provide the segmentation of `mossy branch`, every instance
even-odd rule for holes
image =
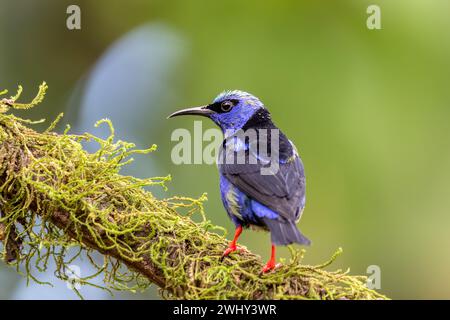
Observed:
[[[160,287],[162,295],[167,298],[210,299],[385,299],[382,295],[365,287],[365,276],[353,276],[339,270],[331,272],[323,270],[334,261],[340,250],[327,262],[316,267],[299,264],[304,252],[291,248],[292,256],[280,269],[265,275],[259,275],[262,264],[261,258],[245,249],[222,262],[218,261],[228,242],[224,236],[225,230],[211,224],[204,214],[202,204],[206,196],[195,199],[184,197],[158,199],[144,187],[158,185],[164,187],[170,177],[159,177],[140,179],[119,174],[121,167],[131,162],[131,155],[155,151],[155,146],[140,151],[131,143],[115,140],[113,126],[109,120],[101,120],[96,125],[107,124],[112,132],[108,138],[102,139],[88,133],[80,135],[68,134],[68,127],[62,135],[52,132],[61,115],[44,132],[38,133],[27,126],[33,122],[6,113],[12,108],[28,109],[42,101],[47,87],[44,82],[32,103],[25,104],[16,102],[23,90],[20,86],[16,95],[0,101],[0,237],[3,259],[25,273],[28,279],[38,280],[33,270],[45,270],[50,259],[56,262],[56,277],[67,281],[69,264],[81,254],[85,254],[97,270],[95,274],[77,280],[82,284],[90,284],[90,279],[103,274],[105,289],[133,290],[144,289],[153,283]],[[83,150],[82,141],[97,141],[99,148],[94,154]],[[94,251],[103,254],[103,262],[95,258]],[[200,222],[194,222],[191,215],[198,215]]]

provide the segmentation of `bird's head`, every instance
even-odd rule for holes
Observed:
[[[176,112],[170,115],[169,118],[182,115],[198,115],[207,117],[214,121],[223,131],[230,130],[232,131],[241,129],[254,114],[259,110],[264,108],[264,106],[258,98],[246,92],[237,90],[225,91],[219,94],[210,104],[198,107],[184,109]]]

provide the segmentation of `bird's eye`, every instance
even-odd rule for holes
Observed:
[[[234,105],[232,101],[226,100],[228,101],[223,101],[221,104],[221,110],[224,112],[229,112],[232,108]]]

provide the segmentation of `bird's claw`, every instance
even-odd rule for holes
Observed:
[[[270,261],[262,268],[261,273],[262,274],[264,274],[279,268],[283,265],[280,263],[275,264],[275,263]]]
[[[240,251],[240,247],[239,249],[236,245],[230,245],[223,253],[220,259],[220,261],[224,261],[222,260],[229,255],[231,253],[235,251]]]

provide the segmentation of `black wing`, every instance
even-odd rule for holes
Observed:
[[[257,163],[248,161],[251,156],[251,152],[246,151],[246,160],[244,164],[239,164],[235,162],[225,161],[223,157],[227,147],[223,144],[219,157],[222,161],[218,164],[221,174],[231,182],[235,186],[250,197],[271,209],[277,213],[282,217],[290,221],[297,221],[300,217],[304,205],[305,197],[305,181],[304,170],[302,162],[289,140],[282,134],[280,134],[280,144],[279,157],[281,161],[278,171],[274,174],[266,175],[261,175],[261,169],[265,167],[270,167],[270,156],[262,157],[258,154],[258,159]]]

